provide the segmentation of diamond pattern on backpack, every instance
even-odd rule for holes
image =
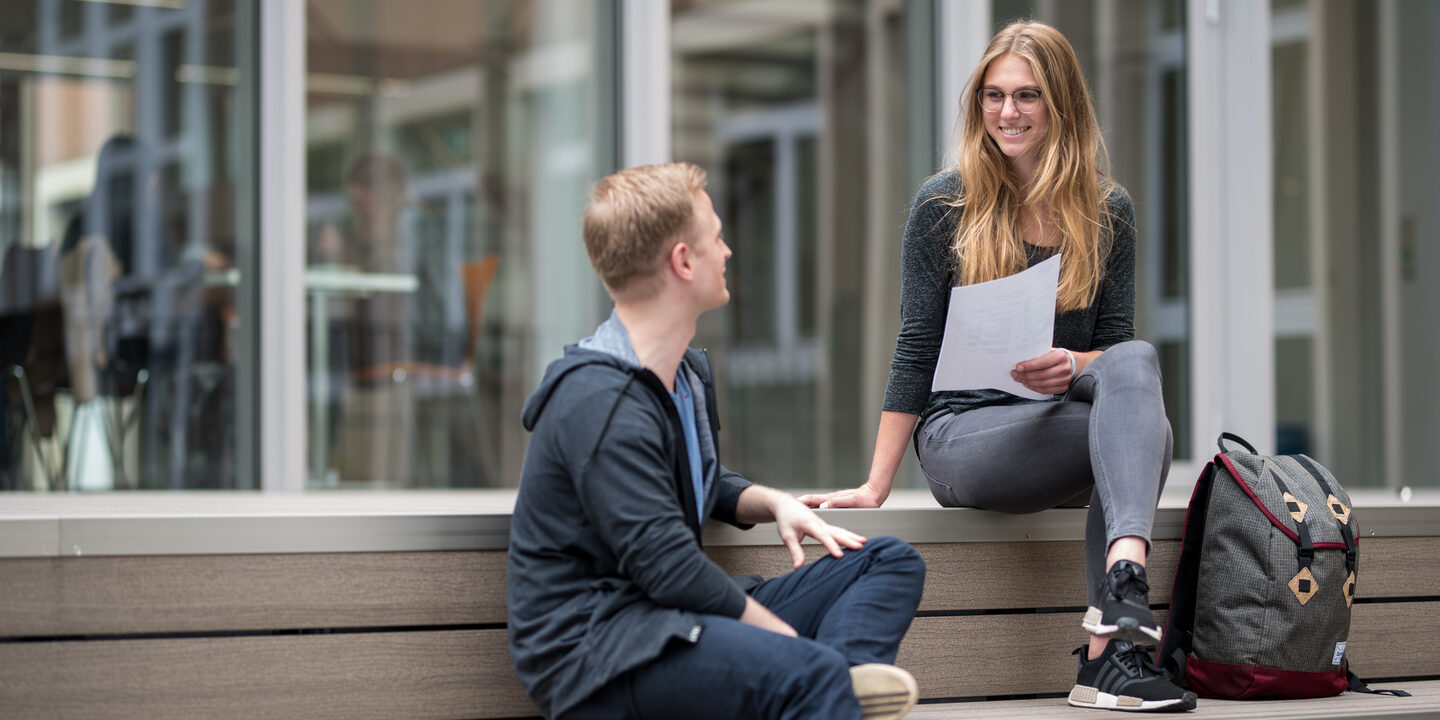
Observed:
[[[1326,502],[1332,513],[1340,523],[1348,523],[1350,515],[1350,509],[1332,494],[1327,497]]]
[[[1283,495],[1285,506],[1291,517],[1298,523],[1303,522],[1309,505],[1300,501],[1289,492],[1285,492]]]
[[[1351,607],[1353,602],[1356,589],[1356,582],[1355,573],[1351,571],[1344,585],[1344,597],[1347,608]]]
[[[1301,605],[1305,605],[1318,591],[1318,584],[1309,568],[1302,568],[1287,584]]]

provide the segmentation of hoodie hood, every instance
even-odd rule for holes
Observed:
[[[653,384],[662,397],[666,390],[658,378],[641,365],[624,325],[613,310],[610,315],[589,337],[565,348],[563,356],[549,365],[539,386],[528,398],[522,411],[522,422],[527,431],[533,431],[556,390],[571,373],[594,366],[614,369],[617,395],[637,379],[646,384]],[[708,356],[701,350],[687,349],[680,367],[693,391],[697,415],[697,430],[701,446],[702,472],[706,478],[712,478],[719,466],[718,453],[712,432],[719,431],[719,423],[711,405],[710,388],[712,381]]]
[[[634,349],[626,329],[613,309],[611,314],[596,330],[593,334],[577,343],[579,348],[604,353],[630,366],[640,367],[641,363]]]
[[[626,375],[632,380],[643,369],[623,325],[612,309],[609,318],[598,327],[593,335],[582,340],[578,344],[566,346],[562,357],[549,365],[540,384],[527,400],[522,411],[522,422],[527,431],[533,431],[555,391],[568,375],[582,368],[594,365],[606,366]]]

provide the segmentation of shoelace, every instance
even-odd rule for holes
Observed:
[[[1151,658],[1155,650],[1155,646],[1138,646],[1120,641],[1111,641],[1124,644],[1117,646],[1114,657],[1121,665],[1143,677],[1150,676],[1158,676],[1169,677],[1168,672],[1157,666]]]
[[[1148,582],[1137,574],[1127,569],[1112,570],[1114,592],[1121,597],[1132,594],[1138,594],[1142,597],[1148,597],[1149,588]]]

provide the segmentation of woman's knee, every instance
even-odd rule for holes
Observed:
[[[1139,369],[1148,370],[1158,376],[1160,372],[1158,353],[1151,344],[1143,340],[1129,340],[1110,347],[1102,353],[1101,358],[1108,358],[1107,364],[1120,364]]]
[[[1093,374],[1093,380],[1112,387],[1130,387],[1143,388],[1158,393],[1162,385],[1161,371],[1157,352],[1147,341],[1133,340],[1115,345],[1105,350],[1082,374],[1081,379]]]

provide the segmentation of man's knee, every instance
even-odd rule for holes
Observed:
[[[919,552],[907,542],[891,536],[881,536],[868,539],[864,547],[865,551],[875,553],[876,561],[883,564],[887,570],[894,572],[902,572],[915,575],[918,581],[923,582],[926,570],[925,562]]]

